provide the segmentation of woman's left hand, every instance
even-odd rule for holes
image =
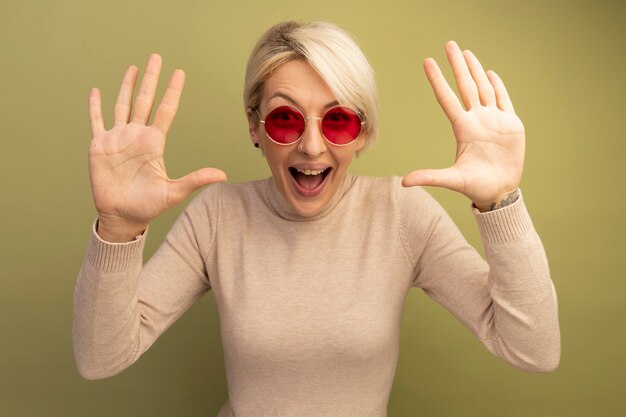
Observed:
[[[413,171],[403,178],[403,186],[423,185],[443,187],[465,194],[482,211],[489,210],[493,203],[497,205],[517,189],[522,176],[525,146],[525,134],[523,124],[516,114],[503,82],[494,71],[485,71],[473,53],[468,50],[462,52],[454,40],[446,43],[446,51],[464,107],[446,81],[433,58],[427,58],[424,62],[424,69],[438,101],[451,123],[457,144],[456,156],[454,166],[444,169],[425,169]]]

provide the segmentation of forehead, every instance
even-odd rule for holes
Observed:
[[[293,60],[279,66],[266,81],[264,87],[263,92],[262,103],[268,105],[289,102],[303,108],[327,107],[328,104],[336,102],[336,98],[322,77],[306,62],[302,60]]]

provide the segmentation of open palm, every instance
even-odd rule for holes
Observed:
[[[517,189],[522,176],[525,147],[525,134],[523,124],[516,114],[503,82],[494,71],[485,72],[480,63],[471,51],[460,51],[457,44],[451,41],[446,44],[446,50],[463,104],[459,100],[446,81],[435,61],[429,58],[424,61],[424,69],[438,101],[451,123],[457,145],[455,161],[452,167],[444,169],[424,169],[413,171],[405,176],[403,182],[404,186],[427,185],[444,187],[462,193],[472,200],[476,206],[482,209],[497,201]]]
[[[195,190],[209,183],[225,180],[226,176],[222,171],[212,168],[199,169],[179,179],[169,179],[165,168],[163,155],[167,133],[175,117],[184,84],[184,72],[178,69],[173,73],[162,101],[157,110],[152,125],[148,124],[154,101],[161,65],[161,56],[154,54],[149,59],[134,105],[132,103],[133,90],[137,80],[138,69],[134,66],[129,67],[124,76],[114,110],[115,126],[106,131],[102,117],[100,91],[94,88],[90,94],[89,105],[92,136],[89,152],[89,168],[92,192],[100,225],[115,229],[141,230],[154,218],[182,201]]]

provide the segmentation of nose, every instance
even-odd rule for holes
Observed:
[[[322,134],[321,127],[321,117],[306,117],[305,131],[300,139],[297,147],[298,151],[310,158],[314,158],[324,153],[327,149],[327,144]]]

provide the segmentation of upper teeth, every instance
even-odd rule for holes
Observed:
[[[302,169],[297,169],[297,171],[306,175],[318,175],[325,171],[323,170],[314,170],[308,169],[300,170]]]

